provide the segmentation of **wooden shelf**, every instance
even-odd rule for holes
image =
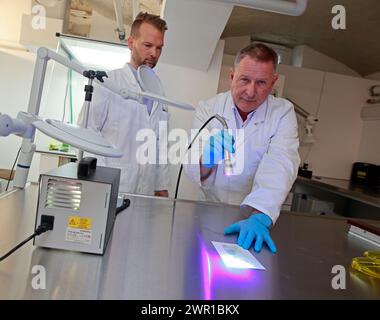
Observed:
[[[8,180],[11,173],[11,170],[5,169],[0,169],[0,179],[3,179]],[[14,169],[11,176],[11,180],[13,180],[15,172]]]

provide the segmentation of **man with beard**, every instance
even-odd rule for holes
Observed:
[[[88,117],[88,127],[102,134],[105,139],[124,153],[123,158],[112,158],[97,156],[99,165],[117,168],[121,168],[120,192],[151,195],[168,197],[169,175],[167,164],[151,163],[143,163],[137,155],[142,142],[137,141],[137,133],[142,129],[152,129],[157,137],[159,137],[159,122],[164,121],[167,126],[168,118],[167,107],[163,104],[146,99],[141,103],[130,99],[126,100],[104,88],[98,85],[94,85],[94,93]],[[144,65],[154,69],[159,59],[164,45],[164,35],[167,28],[166,22],[158,16],[140,12],[131,26],[131,33],[128,39],[128,46],[131,51],[131,61],[122,68],[109,72],[107,81],[111,82],[120,90],[124,88],[134,91],[142,90],[137,77],[137,70],[139,66]],[[157,140],[157,153],[160,144]],[[83,109],[80,117],[83,118]]]

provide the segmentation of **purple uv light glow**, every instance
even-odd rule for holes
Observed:
[[[207,249],[204,243],[199,236],[200,247],[201,251],[201,265],[203,277],[203,284],[204,300],[211,300],[213,295],[213,288],[220,287],[222,282],[226,286],[241,287],[245,286],[252,281],[255,271],[251,269],[243,269],[229,268],[225,266],[221,258],[214,248],[214,250],[207,250]]]

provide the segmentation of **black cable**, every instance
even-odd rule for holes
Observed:
[[[23,241],[13,248],[11,250],[1,257],[0,256],[0,261],[2,261],[5,259],[21,247],[28,242],[37,236],[49,230],[52,230],[52,226],[51,226],[47,224],[40,224],[42,225],[38,226],[34,233]]]
[[[173,202],[172,215],[170,233],[170,243],[174,243],[172,241],[174,226],[175,216],[176,206],[177,202],[175,201]],[[207,120],[200,128],[195,136],[189,145],[187,149],[187,151],[191,148],[194,142],[202,130],[207,126],[209,122],[215,118],[217,117],[213,116]],[[177,199],[180,181],[181,176],[183,169],[183,165],[181,162],[181,164],[177,179],[175,194],[174,199]],[[172,247],[171,245],[170,248],[169,257],[171,257]]]
[[[183,169],[183,164],[181,164],[177,179],[175,194],[174,200],[175,199],[177,199],[178,192],[179,188],[180,180]]]
[[[197,133],[189,145],[187,149],[187,152],[192,146],[192,145],[200,133],[208,124],[211,120],[215,118],[215,116],[213,116],[210,118],[202,125]],[[175,195],[174,199],[177,199],[178,191],[180,182],[181,174],[183,170],[183,165],[182,163],[178,174],[178,175],[177,179]]]
[[[123,202],[123,204],[119,207],[116,208],[116,216],[122,211],[130,206],[130,199],[124,199]]]
[[[70,68],[68,71],[66,85],[64,101],[63,108],[63,114],[61,122],[65,122],[64,121],[66,114],[66,104],[68,92],[69,83],[70,79]]]
[[[16,246],[3,256],[0,259],[0,261],[4,260],[6,258],[14,252],[25,244],[36,236],[35,232],[34,234],[30,236],[26,239],[20,243]]]
[[[7,184],[5,192],[6,191],[8,191],[8,186],[9,188],[10,181],[12,177],[12,174],[18,158],[21,150],[21,147],[20,147],[17,154],[16,158],[14,162],[11,170],[10,173]]]

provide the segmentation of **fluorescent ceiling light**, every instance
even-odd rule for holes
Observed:
[[[69,54],[82,65],[89,69],[93,69],[107,71],[115,69],[122,68],[126,63],[130,62],[131,57],[131,53],[127,45],[123,44],[101,41],[80,37],[56,34],[60,37],[60,43],[65,51]]]

